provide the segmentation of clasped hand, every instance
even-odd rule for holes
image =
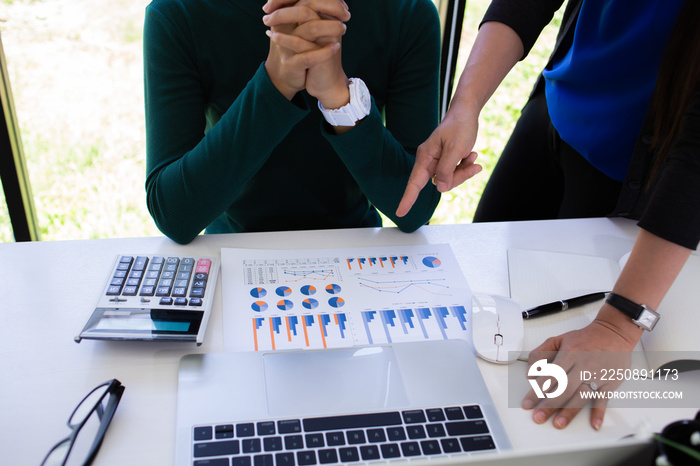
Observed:
[[[270,38],[270,50],[265,64],[266,70],[276,88],[290,100],[301,90],[306,89],[309,94],[317,98],[328,108],[336,108],[346,103],[340,101],[349,95],[347,88],[348,81],[342,67],[340,49],[342,37],[346,30],[345,21],[349,20],[350,14],[344,0],[268,0],[263,9],[266,14],[263,18],[264,24],[271,28],[266,32]],[[338,105],[333,101],[339,99]]]

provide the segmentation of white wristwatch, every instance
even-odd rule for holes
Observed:
[[[333,126],[355,126],[356,122],[363,119],[370,113],[371,105],[371,99],[369,91],[365,83],[360,78],[350,78],[349,90],[350,94],[350,102],[341,108],[335,109],[325,109],[319,100],[318,106],[327,122]]]

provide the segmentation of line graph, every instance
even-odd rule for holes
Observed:
[[[306,270],[298,269],[288,269],[284,268],[282,273],[287,282],[296,282],[304,280],[317,280],[322,281],[335,277],[333,269],[310,269]]]
[[[451,293],[448,291],[450,287],[444,283],[446,279],[421,279],[393,280],[379,281],[370,279],[363,277],[358,277],[360,287],[368,288],[378,292],[400,294],[410,289],[415,288],[422,290],[431,294],[445,296],[451,296]]]

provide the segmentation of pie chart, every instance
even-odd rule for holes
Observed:
[[[438,258],[431,256],[427,256],[422,261],[424,265],[430,268],[437,268],[441,266],[441,262]]]
[[[281,286],[276,289],[276,294],[283,297],[289,296],[292,292],[291,288],[290,288],[286,286]]]
[[[316,289],[313,285],[306,285],[301,288],[302,295],[303,294],[309,296],[315,294],[317,290]]]
[[[255,287],[257,288],[253,288],[250,292],[251,296],[255,297],[256,298],[261,298],[265,297],[267,293],[265,289],[260,287]]]
[[[339,285],[335,284],[330,284],[325,287],[326,291],[331,294],[336,294],[340,293],[341,289],[341,288]]]
[[[293,304],[292,301],[286,300],[280,300],[277,304],[278,309],[283,310],[289,310],[293,308]]]
[[[267,303],[263,301],[257,301],[252,304],[252,309],[256,312],[264,312],[268,307]]]
[[[309,309],[313,309],[317,308],[319,304],[318,301],[312,298],[308,298],[302,301],[302,303],[304,308]]]
[[[344,306],[345,302],[342,298],[338,297],[332,297],[329,301],[330,306],[337,308]]]

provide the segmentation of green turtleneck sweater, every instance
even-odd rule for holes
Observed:
[[[181,244],[191,242],[204,228],[210,233],[381,226],[378,208],[404,231],[413,231],[429,220],[439,200],[439,192],[429,183],[408,215],[400,219],[394,215],[414,163],[416,149],[431,133],[438,123],[439,18],[431,0],[347,0],[351,14],[342,43],[342,62],[346,76],[364,79],[373,97],[371,114],[346,134],[336,135],[319,112],[316,99],[301,91],[289,102],[272,84],[264,68],[270,44],[262,20],[262,0],[154,0],[146,9],[144,32],[144,63],[147,146],[147,206],[160,231]]]

